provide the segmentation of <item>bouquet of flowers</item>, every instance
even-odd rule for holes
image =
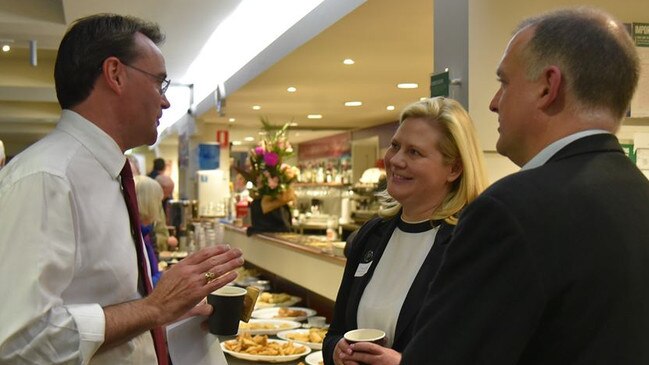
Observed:
[[[273,126],[264,118],[262,118],[262,123],[265,134],[258,145],[249,152],[249,159],[251,167],[250,178],[254,185],[252,192],[253,198],[287,200],[287,195],[293,196],[289,186],[297,179],[297,168],[283,163],[286,158],[292,156],[294,152],[291,145],[287,139],[287,130],[289,123],[280,128]]]

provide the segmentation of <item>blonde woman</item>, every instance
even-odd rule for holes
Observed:
[[[479,195],[486,186],[486,181],[482,155],[470,117],[459,103],[451,99],[439,97],[413,103],[402,111],[399,126],[384,157],[387,177],[387,189],[382,194],[383,206],[379,217],[368,222],[360,229],[353,242],[336,302],[333,321],[324,342],[323,353],[325,364],[398,364],[401,357],[400,353],[412,338],[414,321],[429,284],[433,280],[462,209]],[[344,332],[358,328],[376,328],[386,332],[385,344],[363,344],[364,350],[353,349],[343,337]]]
[[[155,239],[154,224],[161,221],[161,203],[163,196],[163,191],[161,186],[156,180],[144,175],[139,175],[134,177],[135,186],[142,234],[150,263],[152,280],[154,286],[156,285],[161,275],[158,268],[158,262],[157,255],[155,251]]]

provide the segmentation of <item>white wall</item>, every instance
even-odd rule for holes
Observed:
[[[503,52],[511,36],[512,31],[520,21],[527,17],[561,7],[583,5],[599,7],[611,13],[623,22],[649,22],[649,0],[593,0],[589,1],[547,0],[540,2],[533,2],[514,0],[469,0],[469,77],[471,81],[469,85],[469,111],[476,125],[485,155],[489,177],[492,182],[517,170],[516,166],[503,157],[495,153],[495,146],[498,136],[496,115],[488,110],[489,103],[498,86],[496,79],[495,72]],[[633,123],[641,126],[623,127],[618,135],[622,139],[632,138],[632,133],[639,130],[649,132],[649,121],[645,120],[639,123],[636,119]]]

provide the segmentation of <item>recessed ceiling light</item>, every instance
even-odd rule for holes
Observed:
[[[6,44],[2,46],[2,51],[5,52],[9,52],[11,49],[11,47],[7,44]]]
[[[362,104],[362,102],[360,101],[348,101],[343,104],[346,106],[353,107],[357,106],[361,106]]]
[[[255,140],[254,137],[248,136],[244,138],[244,140],[250,142]]]
[[[291,127],[297,127],[299,124],[296,122],[292,122],[288,125]],[[298,133],[295,134],[298,135]]]
[[[296,92],[297,89],[296,88],[291,86],[292,87],[288,87],[287,90],[288,92],[292,93]]]
[[[322,119],[322,115],[318,114],[310,114],[306,117],[309,119]]]
[[[261,106],[257,105],[253,105],[252,108],[254,110],[260,110],[261,108]]]
[[[418,88],[418,84],[416,83],[401,83],[397,84],[397,87],[401,89],[411,89]]]
[[[389,105],[385,108],[389,111],[391,111],[395,110],[395,106],[393,105]]]
[[[233,141],[232,140],[232,145],[237,146],[242,144],[242,142],[237,140]]]
[[[352,65],[356,62],[352,59],[350,59],[348,58],[343,60],[343,64],[348,65]]]
[[[231,123],[236,121],[236,119],[234,118],[230,118],[227,120]]]

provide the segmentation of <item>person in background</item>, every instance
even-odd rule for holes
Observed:
[[[239,173],[237,173],[234,180],[233,187],[234,193],[236,197],[236,202],[244,201],[249,204],[252,200],[250,193],[247,187],[247,181],[243,175]]]
[[[177,249],[178,245],[178,241],[177,238],[169,234],[167,218],[168,206],[169,201],[173,199],[174,181],[168,175],[160,174],[154,180],[161,186],[163,194],[160,205],[158,203],[160,211],[159,213],[160,219],[155,221],[153,226],[156,237],[156,244],[158,252]]]
[[[139,164],[135,156],[129,154],[125,156],[130,164],[133,176],[136,176],[141,175]]]
[[[164,59],[158,45],[164,39],[157,25],[136,18],[110,14],[99,14],[77,20],[65,34],[58,50],[54,76],[58,100],[62,109],[61,118],[53,131],[15,157],[0,173],[0,207],[12,207],[0,210],[0,292],[5,293],[0,314],[0,364],[168,364],[162,327],[190,315],[208,315],[212,306],[199,304],[206,295],[236,278],[235,270],[243,264],[241,252],[223,245],[209,247],[185,258],[166,272],[152,291],[142,251],[139,227],[130,224],[138,218],[130,215],[128,206],[135,206],[131,169],[123,153],[132,148],[155,142],[161,112],[170,106],[165,94],[168,84]]]
[[[134,180],[141,226],[141,232],[145,243],[150,264],[152,280],[155,287],[160,277],[161,273],[158,268],[158,259],[155,246],[156,235],[154,231],[154,225],[162,219],[160,206],[159,202],[163,199],[163,190],[155,180],[148,177],[149,176],[135,176]]]
[[[499,116],[497,151],[521,167],[521,171],[497,181],[463,212],[439,272],[431,286],[416,321],[414,339],[404,350],[401,365],[425,364],[649,364],[649,224],[649,182],[624,153],[615,135],[627,110],[638,81],[639,63],[634,45],[624,25],[605,12],[590,7],[559,10],[526,20],[520,25],[506,49],[497,70],[500,86],[489,106]]]
[[[382,206],[380,216],[369,221],[360,228],[353,241],[336,301],[333,319],[323,344],[324,364],[368,364],[385,363],[398,364],[403,350],[412,339],[417,315],[429,284],[435,276],[461,211],[470,202],[477,197],[487,184],[483,160],[472,121],[467,113],[456,100],[439,97],[413,103],[403,110],[398,128],[384,157],[388,188],[382,193]],[[386,332],[386,346],[371,343],[351,345],[343,337],[344,332],[358,328],[374,328]]]
[[[152,171],[148,174],[149,177],[155,179],[158,175],[163,174],[166,168],[166,163],[164,159],[162,158],[155,158],[153,162],[153,167]]]
[[[163,197],[162,204],[165,209],[169,201],[173,199],[173,193],[175,185],[174,180],[169,176],[164,174],[160,174],[155,177],[155,179],[159,184],[162,188],[163,192]]]

